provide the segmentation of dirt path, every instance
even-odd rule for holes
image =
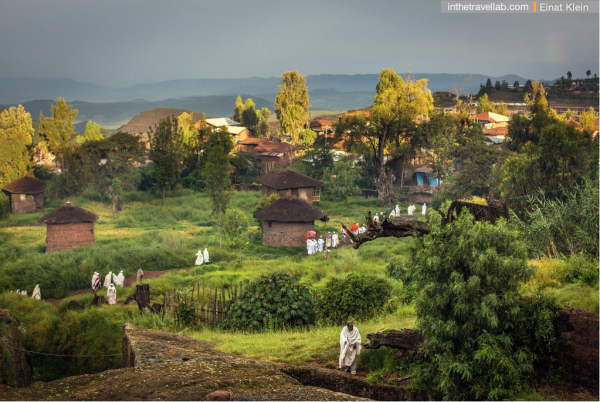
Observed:
[[[168,273],[175,272],[184,271],[189,272],[195,267],[188,267],[190,268],[176,269],[172,270],[154,271],[144,271],[144,279],[156,278]],[[82,289],[74,291],[68,296],[65,298],[81,295],[88,294],[92,294],[93,290],[91,288]],[[124,287],[129,288],[134,284],[136,279],[136,274],[124,280]],[[64,299],[46,299],[45,301],[57,307]]]

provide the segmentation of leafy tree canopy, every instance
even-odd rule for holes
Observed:
[[[20,104],[18,107],[11,107],[7,110],[3,110],[0,114],[0,159],[1,163],[0,170],[0,188],[12,181],[24,175],[30,168],[32,164],[32,156],[30,150],[34,131],[30,114],[26,112]]]

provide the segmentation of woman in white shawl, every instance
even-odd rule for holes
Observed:
[[[422,215],[425,216],[426,214],[426,203],[424,203],[422,207]]]
[[[202,250],[199,250],[197,254],[196,253],[197,258],[195,262],[196,267],[197,266],[201,266],[203,264],[204,260],[203,254]]]
[[[117,280],[115,280],[116,285],[120,287],[123,287],[124,285],[124,277],[123,270],[121,270],[119,274],[117,276]]]
[[[338,238],[337,232],[334,231],[333,235],[332,236],[332,246],[333,248],[337,248]]]
[[[206,247],[203,254],[204,258],[204,263],[207,264],[209,263],[209,253]]]
[[[400,217],[401,212],[398,203],[395,208],[395,217]]]
[[[116,303],[116,289],[114,285],[115,284],[111,284],[108,289],[107,293],[108,297],[108,304],[111,305],[115,305]]]
[[[94,272],[94,274],[92,278],[92,288],[94,292],[100,289],[100,277],[98,273],[96,272]]]
[[[41,300],[41,294],[39,284],[37,284],[32,294],[32,298],[34,298],[38,300]]]
[[[358,328],[354,327],[352,322],[348,322],[342,330],[340,334],[340,345],[341,351],[339,359],[339,364],[338,368],[341,370],[345,367],[345,372],[351,372],[352,375],[356,375],[356,370],[357,358],[360,354],[361,350],[361,337]]]
[[[112,271],[110,271],[108,275],[106,275],[104,282],[104,287],[108,289],[112,282]]]

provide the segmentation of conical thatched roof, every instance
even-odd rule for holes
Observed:
[[[91,212],[76,206],[70,202],[68,200],[64,205],[60,206],[44,216],[39,221],[40,223],[55,224],[89,222],[93,222],[99,219],[99,217]]]
[[[265,207],[256,212],[255,217],[260,220],[266,221],[289,222],[311,222],[315,220],[320,220],[325,221],[329,220],[325,213],[302,199],[295,197],[286,197],[278,199]]]
[[[286,170],[281,172],[268,174],[263,176],[256,177],[254,180],[258,183],[277,189],[284,189],[308,187],[324,186],[326,184],[313,178],[291,170]]]
[[[4,190],[10,193],[17,194],[36,194],[40,193],[44,191],[48,183],[30,176],[26,175],[7,184],[3,189]]]

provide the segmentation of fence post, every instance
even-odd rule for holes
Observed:
[[[213,321],[214,329],[216,329],[216,308],[217,304],[218,288],[219,287],[215,286],[215,295],[213,309]]]

